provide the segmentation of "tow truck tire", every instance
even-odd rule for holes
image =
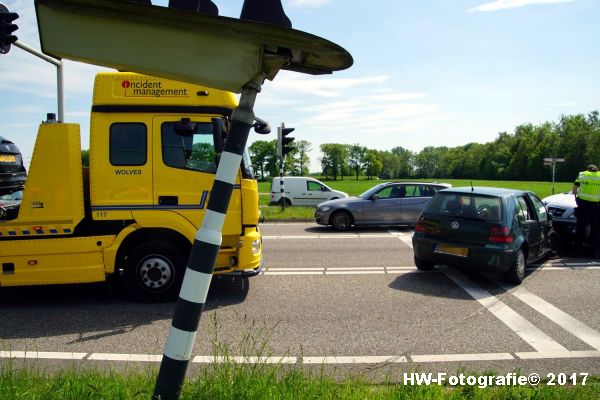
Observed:
[[[175,300],[179,294],[185,271],[187,261],[182,252],[177,247],[170,243],[161,241],[152,241],[139,244],[132,249],[125,261],[124,281],[128,292],[135,299],[146,302],[163,302]]]

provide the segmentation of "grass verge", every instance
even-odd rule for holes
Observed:
[[[199,371],[185,383],[180,400],[199,399],[213,400],[228,399],[274,399],[342,399],[347,400],[380,399],[437,399],[444,400],[479,399],[483,400],[492,399],[573,399],[588,400],[600,398],[600,380],[596,378],[588,379],[585,386],[548,386],[543,383],[537,386],[491,386],[483,389],[477,386],[421,385],[404,385],[392,382],[377,384],[361,377],[351,377],[341,381],[334,379],[321,371],[302,371],[299,367],[274,364],[258,364],[250,365],[228,362],[210,365]],[[111,371],[68,369],[53,374],[33,369],[22,369],[14,370],[6,366],[0,368],[0,399],[5,400],[52,400],[151,399],[155,381],[154,370],[122,373]]]
[[[261,208],[261,214],[265,222],[273,222],[286,221],[288,222],[299,221],[309,222],[314,221],[314,207],[287,207],[283,211],[280,206],[269,206],[270,196],[268,193],[270,189],[270,182],[259,182],[259,204]],[[501,187],[535,192],[541,199],[552,194],[552,182],[507,181],[475,180],[440,179],[436,182],[450,183],[453,187],[469,186],[473,183],[473,186],[496,187]],[[383,180],[369,180],[363,179],[357,180],[346,178],[343,180],[334,181],[328,180],[323,182],[334,190],[339,190],[347,193],[351,196],[359,195],[377,184],[387,182]],[[566,182],[556,182],[553,192],[558,193],[570,191],[572,187],[572,183]]]

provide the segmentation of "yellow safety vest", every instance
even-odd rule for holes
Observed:
[[[579,183],[579,189],[577,193],[577,197],[582,200],[593,202],[600,202],[600,172],[594,172],[584,171],[579,173],[579,175],[575,181],[577,183]]]

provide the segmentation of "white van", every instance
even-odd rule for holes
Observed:
[[[347,194],[343,192],[333,190],[318,180],[310,177],[283,177],[285,194],[285,206],[315,206],[324,201],[341,198],[348,198]],[[280,183],[281,177],[276,177],[272,179],[270,194],[271,194],[270,205],[280,205],[282,200],[281,188]]]

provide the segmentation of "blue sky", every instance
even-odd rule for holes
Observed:
[[[427,146],[457,146],[472,142],[490,142],[502,131],[512,132],[518,124],[557,121],[561,114],[587,113],[600,108],[600,54],[598,42],[600,35],[600,0],[382,0],[367,2],[348,0],[283,0],[283,5],[295,28],[324,37],[346,48],[354,57],[353,68],[327,76],[312,76],[282,71],[273,82],[267,82],[257,100],[255,114],[277,126],[281,121],[297,129],[292,136],[312,142],[311,170],[319,170],[319,145],[328,142],[359,144],[384,151],[400,145],[416,152]],[[13,47],[9,54],[0,56],[0,134],[18,143],[27,161],[32,155],[38,125],[48,112],[56,112],[55,67]],[[87,148],[93,76],[101,68],[67,61],[65,65],[66,121],[81,124],[82,148]],[[18,38],[31,46],[40,48],[32,0],[0,0],[12,11],[20,13]],[[213,0],[219,7],[221,15],[238,17],[243,0]],[[274,140],[274,134],[267,137],[252,134],[251,140]],[[165,5],[168,0],[152,0],[155,5]]]

